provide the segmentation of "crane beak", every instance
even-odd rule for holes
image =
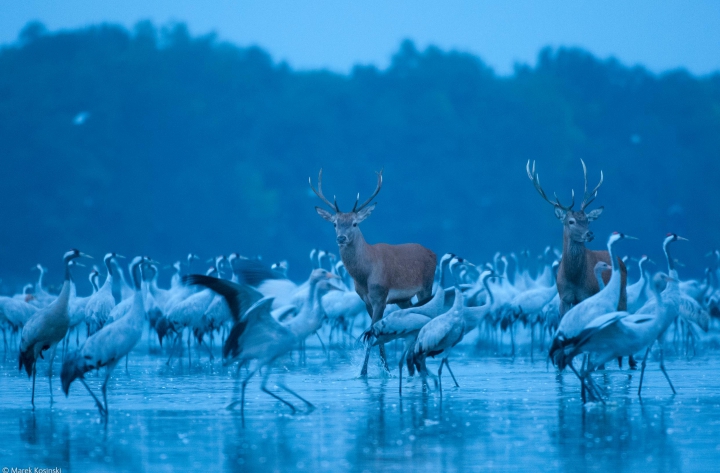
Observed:
[[[331,279],[341,279],[341,278],[333,273],[328,272],[326,275],[326,278]]]
[[[688,239],[680,236],[676,236],[676,239],[679,240],[685,241],[689,241]]]
[[[115,257],[118,258],[122,259],[126,259],[126,257],[122,255],[116,254]]]
[[[85,257],[91,259],[95,259],[92,256],[81,252],[79,253],[81,257]]]
[[[627,235],[624,235],[625,240],[626,239],[637,240],[639,239],[636,237],[631,236]]]
[[[73,265],[81,267],[86,267],[86,266],[78,262],[74,262],[76,263]]]

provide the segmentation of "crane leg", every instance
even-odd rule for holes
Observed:
[[[402,353],[399,360],[399,395],[402,396],[402,387],[403,367],[405,358],[407,353],[407,349],[405,349]]]
[[[32,375],[32,387],[31,402],[33,410],[35,409],[34,398],[36,379],[36,361],[33,362]]]
[[[212,334],[210,337],[210,346],[209,344],[200,342],[200,345],[205,347],[208,351],[209,355],[209,360],[211,363],[214,359],[214,356],[212,352]]]
[[[531,364],[534,363],[534,331],[535,333],[534,327],[534,323],[530,323],[531,337],[531,345],[530,350],[531,360]]]
[[[241,415],[243,418],[243,426],[244,424],[244,405],[245,393],[246,387],[250,380],[255,374],[259,370],[259,366],[253,370],[248,372],[248,374],[242,382],[241,397],[241,401],[234,401],[229,404],[226,408],[228,410],[233,410],[239,403],[241,407]],[[241,367],[243,363],[238,364],[238,374]]]
[[[102,385],[101,389],[103,396],[105,417],[107,418],[109,412],[107,398],[107,385],[111,375],[114,369],[117,364],[117,361],[114,362],[106,366],[106,372],[105,379]]]
[[[56,354],[57,344],[52,347],[49,359],[48,376],[49,380],[50,396],[50,404],[52,407],[53,401],[54,403],[52,386],[53,370],[54,359]]]
[[[84,378],[82,376],[78,378],[83,385],[93,398],[99,410],[100,414],[104,416],[105,415],[104,410],[104,408],[102,404],[95,394],[92,391],[87,384]]]
[[[282,389],[301,401],[306,404],[307,408],[306,414],[308,414],[316,409],[314,405],[289,388],[282,382],[278,382],[277,385]]]
[[[676,391],[666,371],[664,364],[664,351],[661,343],[660,348],[660,367],[668,383],[669,384],[674,396],[676,393]]]
[[[324,353],[328,359],[328,361],[330,356],[328,351],[325,346],[325,345],[320,336],[318,331],[316,331],[315,334],[320,342],[322,348]]]
[[[442,399],[442,370],[444,363],[445,365],[446,358],[442,358],[438,371],[438,375],[437,376],[438,378],[439,392]]]
[[[449,362],[447,358],[445,360],[445,364],[447,367],[448,371],[450,374],[455,384],[456,385],[454,386],[459,388],[459,385],[449,365]]]
[[[266,385],[271,373],[271,369],[269,367],[267,369],[261,385],[261,390],[276,399],[288,406],[291,410],[292,414],[295,414],[297,410],[294,405],[289,402],[278,395],[274,393],[267,389]]]
[[[182,339],[181,341],[181,334],[177,334],[175,338],[174,342],[171,348],[170,349],[170,354],[168,359],[165,364],[169,366],[171,361],[175,354],[175,353],[180,345],[181,348]]]
[[[188,337],[187,341],[188,349],[188,370],[190,370],[191,366],[191,347],[192,335],[192,331],[189,327],[188,330]]]
[[[647,359],[652,347],[652,343],[647,349],[642,361],[641,366],[641,371],[639,384],[638,391],[638,396],[641,397],[641,393],[644,376],[645,369],[646,367],[646,363]]]
[[[587,373],[587,377],[581,376],[576,369],[571,361],[568,365],[581,382],[581,385],[584,389],[582,393],[583,403],[587,402],[586,401],[586,393],[590,395],[591,398],[596,398],[600,400],[605,405],[605,402],[599,394],[594,389],[594,388],[588,379],[593,380]]]
[[[511,322],[509,328],[510,335],[511,339],[511,357],[514,358],[515,356],[515,348],[514,331],[513,329],[514,325],[512,321]]]

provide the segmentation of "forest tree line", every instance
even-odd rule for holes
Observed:
[[[362,226],[368,242],[419,242],[441,254],[449,250],[481,263],[497,251],[542,250],[547,245],[561,246],[562,229],[550,206],[539,197],[524,172],[527,159],[536,160],[544,189],[567,203],[572,188],[582,199],[582,158],[587,163],[590,185],[594,187],[602,170],[606,179],[595,202],[606,210],[593,227],[598,239],[589,246],[603,248],[609,231],[618,230],[642,238],[620,250],[629,254],[650,253],[662,265],[660,243],[666,232],[676,232],[692,240],[677,255],[693,275],[701,275],[706,252],[720,245],[717,184],[720,177],[720,74],[696,77],[683,70],[656,74],[574,49],[544,49],[534,66],[518,65],[511,76],[498,76],[476,55],[430,47],[419,51],[410,40],[402,44],[386,70],[360,64],[348,74],[294,70],[257,47],[238,47],[210,35],[193,37],[182,23],[159,28],[145,21],[131,30],[109,24],[51,33],[38,23],[28,24],[15,43],[0,48],[0,276],[13,285],[31,278],[29,266],[42,261],[59,280],[61,253],[74,246],[99,258],[107,251],[149,255],[167,265],[193,251],[205,258],[233,251],[274,261],[288,258],[294,278],[305,278],[311,247],[336,251],[332,226],[315,214],[314,205],[323,205],[309,190],[307,178],[324,168],[324,193],[336,196],[342,210],[350,209],[358,191],[363,200],[375,187],[375,172],[384,167],[384,184],[374,213]]]

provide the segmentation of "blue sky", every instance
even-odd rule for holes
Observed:
[[[20,29],[30,20],[40,20],[51,30],[70,28],[106,21],[131,26],[144,18],[159,24],[175,21],[185,22],[194,34],[216,31],[221,38],[242,45],[259,45],[271,53],[275,59],[287,61],[292,67],[300,69],[323,68],[346,73],[356,63],[386,66],[403,38],[413,39],[421,48],[433,43],[445,49],[457,49],[479,55],[500,74],[510,74],[515,63],[534,63],[538,51],[545,46],[579,46],[602,58],[614,56],[627,65],[642,64],[656,72],[683,67],[698,75],[720,70],[720,1],[634,0],[563,1],[557,0],[516,1],[334,0],[300,1],[158,0],[3,0],[0,10],[0,42],[7,43],[15,40]]]

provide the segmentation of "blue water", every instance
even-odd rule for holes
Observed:
[[[347,350],[333,349],[328,357],[315,344],[308,347],[306,363],[299,364],[297,354],[278,363],[273,373],[282,373],[285,383],[318,407],[313,413],[291,415],[289,409],[260,391],[258,377],[249,384],[244,427],[239,412],[224,409],[234,397],[235,369],[208,362],[207,351],[193,351],[192,368],[188,368],[187,355],[167,368],[165,355],[144,339],[130,356],[127,373],[121,363],[108,386],[110,417],[105,425],[88,394],[78,382],[72,385],[68,399],[61,393],[58,374],[53,383],[55,402],[51,408],[44,362],[39,367],[35,412],[30,409],[31,381],[17,370],[16,353],[11,351],[0,365],[0,467],[58,467],[65,471],[171,471],[175,470],[244,471],[418,471],[438,472],[499,470],[506,471],[718,471],[720,459],[720,356],[713,350],[701,351],[697,357],[670,356],[666,365],[679,394],[673,396],[653,359],[649,364],[642,401],[636,395],[639,373],[612,366],[596,375],[597,383],[609,390],[609,403],[581,405],[577,380],[570,374],[559,374],[536,354],[534,364],[522,349],[517,358],[476,353],[471,344],[464,346],[450,361],[461,388],[454,388],[450,377],[445,378],[442,398],[437,391],[423,392],[419,378],[407,382],[402,398],[398,397],[396,367],[388,377],[374,364],[366,381],[358,377],[362,353],[359,348]],[[98,392],[102,376],[88,375],[89,385]],[[391,359],[395,356],[394,345],[388,345]]]

